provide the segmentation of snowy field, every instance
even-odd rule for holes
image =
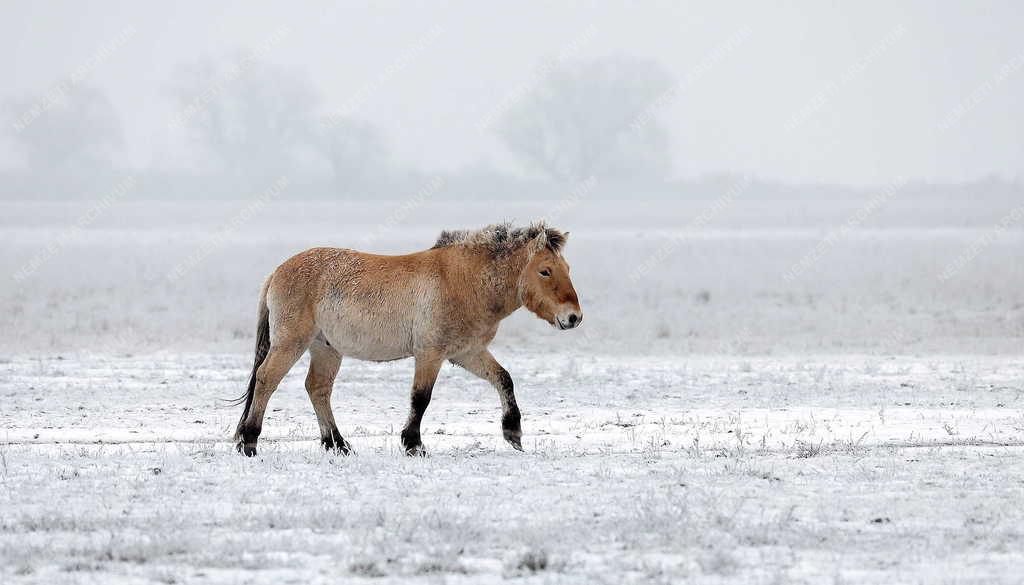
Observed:
[[[527,452],[515,452],[500,440],[498,399],[491,387],[454,367],[444,367],[423,424],[427,459],[401,457],[397,434],[405,417],[412,363],[343,363],[333,399],[339,426],[357,453],[347,458],[322,454],[300,362],[272,398],[257,459],[238,457],[228,439],[240,412],[217,401],[241,394],[251,361],[254,304],[262,277],[285,257],[313,244],[396,252],[428,247],[439,229],[545,215],[540,203],[502,204],[503,216],[492,217],[494,205],[430,202],[403,213],[400,202],[372,205],[274,203],[233,224],[246,203],[121,203],[74,230],[88,207],[37,203],[4,204],[0,220],[0,303],[0,581],[7,583],[329,583],[489,583],[505,579],[528,583],[1014,583],[1024,566],[1024,231],[992,229],[1013,206],[926,207],[896,199],[822,248],[820,242],[856,214],[863,200],[825,204],[734,202],[697,229],[685,229],[712,201],[653,206],[585,202],[553,223],[573,232],[567,253],[588,323],[578,331],[558,332],[527,315],[516,315],[500,332],[493,351],[516,381]],[[784,276],[810,255],[814,258],[793,279]]]
[[[273,399],[259,459],[244,460],[227,441],[238,410],[218,408],[216,398],[238,392],[245,355],[159,355],[129,358],[17,358],[1,365],[5,444],[2,448],[2,541],[5,578],[45,582],[236,582],[329,582],[383,578],[382,582],[491,582],[517,576],[528,582],[924,582],[1013,582],[1024,570],[1024,413],[1024,359],[960,357],[943,360],[861,357],[685,359],[512,355],[502,356],[519,381],[527,453],[514,452],[499,439],[500,412],[492,388],[453,367],[444,368],[423,428],[428,459],[402,457],[397,431],[404,418],[411,365],[345,363],[335,400],[337,417],[357,455],[345,458],[321,453],[314,417],[298,374],[290,377]]]

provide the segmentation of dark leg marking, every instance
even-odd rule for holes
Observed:
[[[511,376],[503,367],[498,373],[497,379],[499,388],[503,395],[503,402],[506,406],[502,419],[503,436],[515,449],[522,450],[521,439],[522,435],[521,424],[521,415],[515,399],[514,390],[514,385]]]
[[[322,444],[325,449],[329,451],[334,451],[348,456],[351,452],[351,448],[350,446],[341,435],[338,429],[335,426],[331,431],[329,435],[322,437]]]
[[[421,434],[418,429],[405,428],[401,433],[401,439],[407,455],[425,455],[425,451],[422,446]]]
[[[237,451],[248,457],[252,457],[257,454],[256,447],[258,438],[261,433],[261,427],[243,425],[241,432],[241,439],[236,447]]]
[[[422,445],[420,430],[420,423],[431,398],[432,387],[426,387],[428,388],[416,389],[412,392],[411,401],[411,415],[409,421],[401,434],[401,439],[407,455],[426,455]]]

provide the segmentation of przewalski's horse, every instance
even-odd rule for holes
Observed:
[[[493,225],[476,231],[444,231],[431,249],[407,255],[387,256],[334,248],[314,248],[292,257],[276,269],[264,283],[259,302],[255,361],[247,392],[237,403],[246,403],[235,436],[239,451],[254,456],[268,400],[283,378],[305,351],[311,352],[310,366],[305,384],[317,416],[324,448],[348,454],[350,448],[337,429],[330,402],[333,386],[343,356],[378,362],[415,357],[410,413],[400,437],[407,455],[424,454],[419,427],[441,365],[446,359],[491,383],[497,389],[503,409],[502,426],[504,437],[514,448],[521,450],[520,412],[515,400],[512,378],[487,349],[503,319],[523,306],[560,330],[578,327],[583,317],[562,251],[569,235],[539,223],[518,229],[506,224]]]

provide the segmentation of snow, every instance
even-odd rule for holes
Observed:
[[[873,582],[952,580],[1007,583],[1022,570],[1023,422],[1024,358],[961,356],[947,360],[837,356],[786,358],[647,358],[515,353],[500,357],[514,374],[523,411],[526,453],[515,452],[500,439],[498,398],[487,384],[452,366],[444,369],[423,425],[428,458],[403,458],[397,433],[405,414],[411,364],[345,363],[334,399],[338,421],[357,454],[346,458],[321,453],[315,419],[302,386],[301,363],[274,396],[257,459],[239,458],[228,440],[239,408],[222,408],[216,399],[236,394],[245,375],[246,355],[165,354],[140,357],[16,358],[2,365],[2,472],[0,549],[7,579],[46,582],[230,582],[242,578],[259,583],[380,579],[384,582],[487,582],[515,576],[526,582]]]
[[[286,256],[310,244],[358,245],[361,237],[378,234],[367,248],[395,252],[426,247],[440,228],[480,225],[494,205],[430,202],[397,224],[380,229],[393,204],[272,206],[236,232],[220,231],[243,204],[122,204],[65,241],[29,277],[0,291],[0,581],[7,583],[440,583],[872,583],[1013,583],[1024,573],[1024,397],[1022,231],[1000,232],[947,282],[937,275],[998,222],[998,209],[915,212],[898,200],[840,239],[799,278],[781,278],[858,205],[806,203],[794,218],[762,204],[736,202],[703,231],[672,232],[704,206],[667,203],[659,211],[605,202],[581,203],[579,215],[556,223],[573,231],[567,253],[588,321],[579,331],[558,332],[527,315],[516,315],[501,331],[492,351],[512,374],[523,416],[525,454],[501,441],[499,398],[489,385],[452,366],[443,369],[422,426],[428,458],[404,458],[398,440],[412,377],[411,361],[379,364],[345,360],[334,392],[334,413],[355,454],[346,458],[321,452],[314,413],[303,388],[304,358],[271,399],[258,458],[240,458],[229,441],[241,407],[225,408],[219,399],[240,395],[249,373],[256,294],[264,274]],[[11,275],[75,221],[76,208],[27,203],[7,206],[0,216],[0,274]],[[670,240],[678,243],[637,283],[629,275]],[[198,249],[209,252],[178,280],[166,275]],[[542,204],[503,205],[523,221],[543,213]]]

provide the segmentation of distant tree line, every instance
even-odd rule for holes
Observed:
[[[168,81],[166,92],[175,112],[166,122],[166,136],[156,137],[181,159],[143,169],[122,169],[114,162],[126,146],[123,120],[106,94],[84,83],[45,96],[13,98],[0,102],[1,134],[24,163],[21,169],[0,171],[0,196],[7,198],[64,197],[90,198],[131,174],[137,181],[132,196],[184,198],[251,197],[280,177],[289,177],[289,196],[362,199],[386,197],[409,198],[441,175],[403,166],[394,160],[386,138],[378,128],[347,109],[328,111],[310,80],[299,72],[252,59],[219,60],[207,59],[180,66]],[[661,111],[678,94],[679,86],[657,62],[620,56],[560,63],[544,69],[520,92],[512,92],[487,127],[524,171],[515,177],[484,165],[444,174],[440,198],[554,198],[564,202],[588,197],[715,198],[743,183],[745,198],[861,196],[856,190],[824,186],[796,187],[762,182],[750,177],[718,175],[690,182],[671,179],[670,136]],[[1022,184],[991,177],[967,186],[910,185],[901,196],[956,197],[968,191],[999,198],[1020,196]]]
[[[372,192],[401,191],[423,180],[422,174],[396,164],[380,129],[354,115],[322,115],[323,105],[312,83],[301,73],[259,61],[222,61],[206,59],[179,67],[167,84],[167,94],[176,112],[167,122],[168,136],[184,142],[184,158],[179,166],[157,165],[162,171],[144,170],[141,189],[174,195],[174,189],[201,190],[210,187],[204,196],[240,196],[280,176],[318,177],[305,186],[337,197],[357,197]],[[528,182],[567,185],[591,179],[663,180],[669,173],[669,134],[660,119],[644,125],[639,132],[629,124],[671,85],[671,77],[655,63],[616,57],[565,64],[548,72],[495,122],[494,134],[523,169]],[[124,123],[109,98],[95,87],[80,83],[27,124],[14,123],[36,104],[31,97],[8,99],[3,104],[4,132],[26,167],[4,182],[6,190],[53,190],[85,188],[93,181],[104,182],[124,171],[114,162],[125,145]],[[466,170],[461,182],[503,180],[495,170]]]

